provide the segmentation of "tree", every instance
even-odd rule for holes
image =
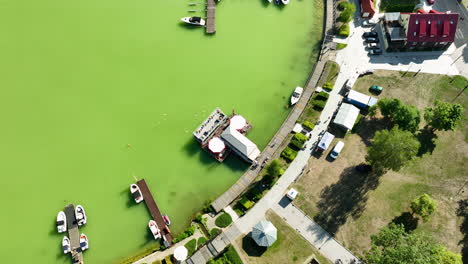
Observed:
[[[368,149],[368,153],[365,159],[378,171],[382,171],[389,169],[397,171],[415,157],[420,146],[419,142],[412,133],[398,129],[398,127],[395,127],[389,131],[387,130],[377,131],[373,140],[373,144]]]
[[[412,201],[410,207],[413,213],[414,214],[418,215],[424,220],[422,221],[427,221],[431,215],[435,212],[437,208],[436,203],[428,194],[422,194],[421,196]]]
[[[409,234],[404,231],[403,225],[396,225],[393,223],[388,226],[381,229],[378,234],[371,236],[371,249],[364,255],[368,264],[389,264],[400,263],[423,264],[461,264],[461,256],[448,251],[442,246],[434,242],[434,240],[424,233],[413,233]]]
[[[457,123],[461,120],[463,112],[463,107],[459,104],[453,104],[437,100],[434,107],[426,107],[424,117],[429,126],[436,130],[455,130]]]
[[[388,118],[393,122],[399,126],[402,130],[406,130],[414,132],[418,129],[419,124],[421,120],[419,110],[415,107],[411,105],[407,105],[403,103],[398,99],[388,99],[384,98],[379,101],[378,105],[381,111],[382,115]]]
[[[275,178],[276,178],[280,176],[284,173],[284,170],[281,165],[279,161],[278,160],[274,160],[268,165],[267,170],[267,174],[272,177]]]

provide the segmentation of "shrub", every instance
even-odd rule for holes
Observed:
[[[338,35],[342,37],[348,37],[350,33],[350,29],[348,24],[343,24],[339,29],[339,31]]]
[[[306,122],[303,122],[302,126],[307,130],[312,131],[315,126],[315,125],[308,121],[304,121]]]
[[[232,223],[232,219],[230,215],[228,213],[224,212],[224,213],[220,215],[220,216],[216,218],[215,223],[217,227],[223,228],[228,226]]]
[[[247,210],[250,209],[254,204],[254,202],[253,202],[248,199],[244,197],[238,202]]]
[[[289,147],[286,147],[281,154],[281,156],[287,160],[288,161],[293,161],[297,155],[297,151],[294,150]]]
[[[157,260],[153,262],[151,263],[153,264],[162,264],[162,261],[161,260]]]
[[[210,237],[212,238],[216,236],[222,232],[221,230],[217,228],[213,228],[210,232]]]
[[[162,262],[165,264],[173,264],[172,260],[171,259],[171,255],[167,256],[166,256],[164,260]]]
[[[184,232],[180,234],[175,238],[173,242],[176,243],[184,239],[193,235],[195,231],[195,227],[193,226],[189,226]]]
[[[297,148],[300,149],[302,148],[304,144],[307,140],[307,136],[301,133],[296,133],[291,141],[291,144]]]
[[[319,110],[323,110],[326,104],[326,102],[321,100],[315,100],[313,101],[314,109]]]
[[[202,208],[203,213],[211,213],[215,212],[212,206],[211,207],[211,202],[210,200],[206,200],[204,203],[203,210]]]
[[[345,10],[348,6],[350,3],[346,1],[342,1],[344,2],[340,2],[338,5],[338,9],[341,11]]]
[[[204,245],[207,241],[207,238],[204,237],[200,237],[197,242],[197,247],[199,248]]]
[[[318,93],[316,97],[316,101],[317,100],[327,101],[329,97],[329,94],[327,92],[323,91],[322,91]]]
[[[326,89],[332,90],[333,89],[333,85],[329,82],[327,82],[323,84],[323,88]]]
[[[230,245],[224,255],[227,260],[232,264],[243,264],[243,263],[240,257],[235,249],[232,245]]]
[[[186,247],[188,251],[188,255],[190,256],[195,252],[197,244],[197,240],[195,239],[193,239],[191,240],[184,245]]]
[[[350,22],[353,18],[353,16],[356,10],[356,6],[353,3],[349,2],[343,2],[339,4],[340,11],[341,10],[343,10],[340,15],[339,20],[340,21],[346,23]]]
[[[343,49],[347,47],[347,44],[341,43],[337,43],[336,45],[336,49],[339,50]]]
[[[270,163],[267,167],[267,174],[271,176],[272,177],[277,177],[281,176],[284,172],[284,170],[281,165],[279,161],[278,160],[274,160],[270,162]]]

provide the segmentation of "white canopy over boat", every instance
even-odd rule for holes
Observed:
[[[246,126],[247,122],[245,118],[239,115],[234,115],[230,120],[230,126],[235,129],[239,131],[240,130],[241,130]]]
[[[222,140],[218,137],[213,137],[209,142],[208,147],[210,151],[214,153],[218,153],[222,152],[225,148],[225,144],[223,140]]]

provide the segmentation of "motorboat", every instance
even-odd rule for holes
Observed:
[[[84,251],[88,249],[89,247],[88,239],[86,235],[83,232],[80,236],[80,246],[82,251]]]
[[[83,206],[79,205],[78,204],[75,208],[75,216],[77,220],[78,226],[81,226],[86,224],[87,222],[87,217],[84,209]]]
[[[64,212],[62,211],[60,211],[57,216],[56,222],[57,230],[60,233],[66,232],[67,231],[67,227],[66,216]]]
[[[291,105],[295,105],[299,100],[303,92],[303,88],[301,87],[296,87],[291,97],[290,102],[291,100]]]
[[[155,240],[159,239],[160,237],[161,239],[161,233],[158,227],[156,222],[154,220],[150,220],[148,224],[150,230],[153,235]]]
[[[142,202],[144,199],[140,189],[137,184],[131,184],[130,186],[130,190],[134,199],[135,199],[135,202],[138,203]]]
[[[166,215],[164,215],[162,216],[166,224],[167,225],[171,225],[171,222],[168,216]]]
[[[289,4],[289,0],[281,0],[284,5],[285,5]]]
[[[195,17],[185,17],[180,20],[185,23],[193,25],[204,26],[206,22],[205,21],[205,20],[200,17],[199,17],[193,16]]]
[[[67,254],[71,252],[70,241],[70,239],[66,236],[64,236],[62,242],[62,249],[64,254]]]
[[[279,5],[281,2],[281,0],[274,0],[275,5]]]

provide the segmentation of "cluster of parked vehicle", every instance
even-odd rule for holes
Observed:
[[[362,37],[363,37],[367,45],[369,55],[378,55],[382,54],[383,51],[382,50],[380,47],[379,42],[380,42],[379,37],[377,32],[372,30],[373,31],[363,33]]]

